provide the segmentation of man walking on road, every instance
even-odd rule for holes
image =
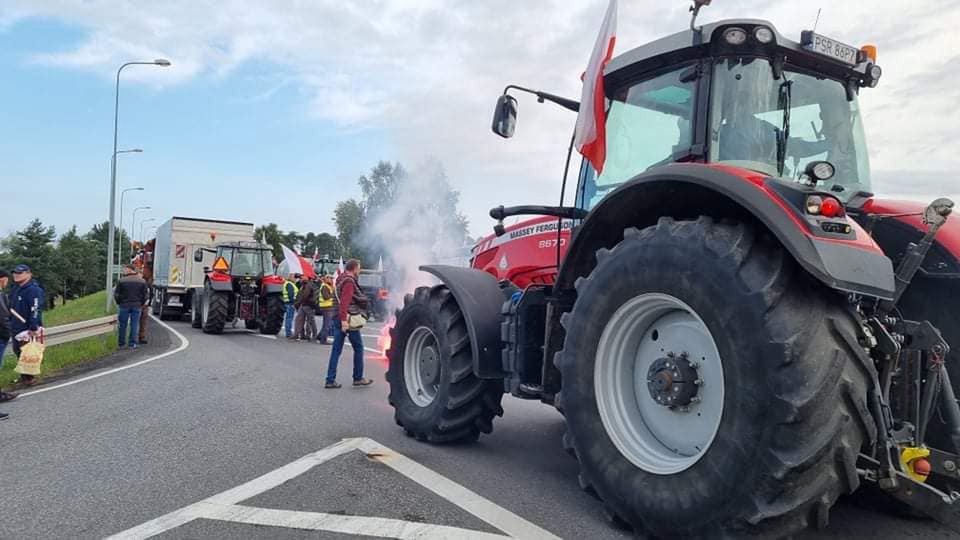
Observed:
[[[118,306],[118,316],[119,348],[123,348],[126,342],[131,349],[136,349],[138,345],[139,324],[142,308],[147,301],[147,284],[136,272],[132,267],[126,265],[123,269],[123,276],[116,285],[114,293],[114,298]],[[128,322],[130,329],[127,335]]]
[[[364,361],[364,348],[359,326],[351,327],[350,319],[356,316],[366,316],[369,305],[369,301],[359,285],[357,280],[360,270],[360,262],[354,258],[346,263],[345,270],[338,279],[335,290],[338,306],[337,317],[334,326],[334,340],[329,361],[326,379],[325,388],[340,388],[341,386],[336,380],[337,370],[339,358],[347,338],[349,338],[353,351],[353,386],[369,386],[373,381],[363,377]]]
[[[3,367],[5,351],[11,336],[10,331],[10,313],[6,294],[6,290],[9,280],[9,275],[5,270],[0,270],[0,370]],[[0,391],[0,402],[10,401],[16,398],[17,394]],[[0,420],[7,416],[0,412]]]
[[[322,316],[321,328],[319,332],[318,341],[322,344],[327,344],[327,338],[332,335],[333,330],[332,326],[335,318],[334,301],[334,285],[332,276],[328,275],[322,277],[319,294],[318,306]]]
[[[15,337],[27,331],[31,337],[39,336],[42,325],[42,310],[44,303],[44,291],[37,282],[33,280],[31,268],[25,264],[19,264],[14,267],[12,274],[15,284],[9,296],[9,308],[11,312],[10,327],[11,334],[14,338],[12,342],[12,349],[19,360],[22,344]],[[21,378],[28,387],[36,384],[36,376],[23,374]]]
[[[316,326],[317,288],[315,282],[309,279],[304,279],[297,296],[295,303],[298,310],[295,326],[295,334],[297,339],[309,342],[313,340],[317,332]]]
[[[294,337],[293,330],[293,324],[296,314],[296,310],[294,305],[298,292],[298,286],[293,282],[296,278],[295,274],[290,274],[284,282],[282,292],[282,298],[285,308],[284,333],[286,338],[291,339]]]

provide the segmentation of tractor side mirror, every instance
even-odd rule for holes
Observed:
[[[194,253],[194,257],[193,257],[195,262],[202,262],[203,260],[203,254],[201,249],[196,249]]]
[[[203,269],[203,273],[205,274],[209,274],[211,271],[210,267],[206,266],[204,266]]]
[[[514,134],[517,118],[517,100],[513,97],[507,94],[503,94],[498,98],[492,124],[492,131],[503,138],[511,138]]]

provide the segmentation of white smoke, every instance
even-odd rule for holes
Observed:
[[[421,265],[442,264],[464,266],[468,265],[469,247],[465,229],[460,223],[464,219],[457,208],[458,196],[452,191],[441,164],[436,161],[428,161],[398,177],[394,199],[384,208],[378,209],[369,222],[364,237],[367,245],[371,246],[375,256],[382,253],[384,264],[391,290],[390,311],[402,306],[403,295],[414,292],[416,287],[436,284],[437,280],[431,275],[418,269]]]

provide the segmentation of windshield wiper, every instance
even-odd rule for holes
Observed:
[[[784,172],[787,146],[790,130],[790,117],[792,94],[792,85],[793,81],[785,79],[779,86],[778,103],[778,108],[783,109],[782,123],[781,128],[776,130],[776,149],[777,169],[778,175],[782,177]]]

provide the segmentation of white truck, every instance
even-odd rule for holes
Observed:
[[[190,313],[194,291],[204,286],[205,269],[213,264],[216,245],[228,242],[254,242],[254,227],[252,223],[181,217],[173,217],[158,228],[153,256],[154,288],[152,303],[152,313],[162,319],[181,318]]]

